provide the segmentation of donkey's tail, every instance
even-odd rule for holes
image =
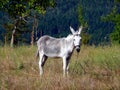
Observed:
[[[37,50],[36,56],[36,60],[39,56],[39,50]]]

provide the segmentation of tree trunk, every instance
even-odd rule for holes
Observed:
[[[38,22],[36,14],[35,17],[35,24],[36,36],[35,40],[37,41],[38,39],[38,35],[37,37],[38,33]]]
[[[21,20],[21,17],[18,17],[20,18],[16,20],[13,31],[12,30],[12,34],[10,46],[13,47],[14,47],[14,43],[16,31],[18,25],[20,20]]]
[[[8,45],[7,44],[7,36],[5,34],[4,39],[4,46]]]
[[[34,25],[33,28],[31,35],[31,44],[33,47],[34,43]]]
[[[38,39],[37,35],[38,33],[38,29],[37,31],[38,27],[38,22],[37,17],[38,16],[34,15],[34,19],[33,28],[31,35],[31,43],[32,47],[34,44],[34,40],[37,40]],[[35,34],[35,35],[34,36],[34,34]]]
[[[13,47],[14,46],[15,38],[16,33],[17,29],[18,26],[20,21],[23,21],[28,22],[24,19],[25,18],[21,16],[16,20],[13,31],[12,30],[12,34],[10,46]]]
[[[14,43],[16,31],[16,27],[15,25],[12,33],[12,36],[10,46],[13,47],[14,47]]]

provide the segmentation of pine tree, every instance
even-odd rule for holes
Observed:
[[[84,30],[82,32],[82,40],[83,44],[89,44],[89,41],[91,37],[91,35],[89,35],[87,31],[88,29],[88,25],[87,21],[85,21],[84,17],[84,13],[83,6],[81,5],[79,5],[78,10],[79,21],[84,28]]]
[[[118,0],[115,1],[115,6],[113,8],[112,12],[106,16],[101,18],[103,19],[101,20],[105,21],[109,21],[107,22],[112,21],[115,25],[114,26],[114,30],[111,34],[110,37],[111,35],[112,42],[116,44],[120,44],[120,7],[119,9],[120,5],[120,1]]]

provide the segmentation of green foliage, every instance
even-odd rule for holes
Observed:
[[[28,3],[30,7],[30,9],[34,9],[36,12],[44,14],[46,13],[46,9],[49,7],[55,7],[56,3],[56,1],[54,0],[30,0],[30,2]]]
[[[102,18],[103,21],[107,21],[107,22],[111,21],[115,24],[114,29],[114,30],[111,34],[111,38],[113,43],[118,44],[120,44],[120,11],[119,13],[120,8],[118,6],[119,6],[120,4],[118,1],[117,3],[119,4],[117,7],[117,5],[115,6],[114,7],[111,13],[107,15],[107,16]]]
[[[82,31],[82,42],[83,42],[83,44],[84,44],[86,45],[89,44],[89,41],[90,41],[91,35],[90,34],[89,35],[87,31],[88,31],[86,28],[88,28],[88,23],[86,22],[84,18],[84,10],[83,10],[83,6],[81,5],[78,6],[78,18],[79,18],[79,21],[81,24],[85,29]],[[86,30],[85,30],[86,29]]]
[[[24,66],[22,62],[18,62],[17,69],[20,70],[24,68]]]
[[[95,45],[99,44],[99,43],[104,41],[104,38],[107,34],[108,36],[111,31],[112,33],[113,28],[113,24],[111,23],[106,23],[102,21],[100,17],[105,15],[109,13],[111,10],[112,4],[113,6],[113,1],[101,1],[93,0],[95,1],[83,0],[85,1],[79,0],[71,0],[67,1],[61,0],[62,1],[57,1],[57,5],[55,9],[49,9],[46,14],[45,16],[41,16],[39,23],[40,24],[39,27],[40,30],[43,30],[43,34],[46,34],[57,37],[62,36],[67,36],[70,30],[69,31],[69,27],[70,25],[77,29],[82,24],[84,24],[86,29],[87,28],[89,29],[84,31],[87,35],[91,35],[90,36],[89,44],[95,44]],[[80,12],[82,13],[79,13]]]
[[[71,58],[70,64],[69,75],[67,78],[63,77],[62,64],[62,59],[54,58],[49,58],[45,64],[44,68],[44,72],[43,76],[39,76],[39,66],[38,64],[39,60],[35,60],[35,54],[37,50],[37,46],[31,47],[27,46],[23,46],[15,48],[11,48],[6,46],[7,47],[4,47],[0,48],[0,90],[28,90],[26,89],[33,90],[39,90],[37,89],[44,90],[119,90],[120,88],[120,49],[119,51],[120,46],[104,47],[84,46],[81,47],[81,51],[78,56],[77,58],[76,54],[78,53],[74,52]]]
[[[0,3],[0,9],[2,9],[6,3],[8,3],[9,0],[1,0]]]
[[[120,0],[114,0],[118,3],[120,3]]]
[[[43,1],[43,3],[47,1],[47,3],[53,2],[53,3],[49,5],[51,5],[53,6],[55,0],[28,0],[28,6],[26,5],[27,8],[26,9],[27,11],[21,15],[24,16],[30,12],[32,15],[30,16],[34,16],[34,13],[38,15],[39,22],[38,29],[38,37],[45,34],[57,37],[61,37],[66,36],[70,33],[69,26],[71,25],[73,28],[78,29],[78,28],[82,23],[86,25],[84,26],[87,26],[88,30],[83,31],[88,35],[90,35],[90,36],[89,44],[93,44],[97,45],[106,40],[104,38],[110,34],[113,30],[113,23],[109,22],[103,22],[101,19],[102,16],[106,16],[109,12],[110,13],[114,4],[113,0],[100,0],[102,1],[94,0],[56,0],[57,5],[54,6],[57,6],[53,9],[54,8],[46,8],[44,9],[43,7],[39,8],[40,5],[46,6],[49,4],[35,4],[35,2],[39,2]],[[80,10],[80,12],[83,12],[83,14],[81,13],[83,15],[82,18],[79,12],[78,14],[78,7],[82,7]],[[33,25],[32,22],[29,22],[29,30],[33,29],[32,28],[31,26]],[[28,38],[30,42],[30,35],[26,34],[28,35],[24,35],[28,37]],[[41,10],[43,10],[43,14],[45,15],[40,14]],[[2,25],[3,22],[0,21],[0,25]],[[89,37],[89,36],[82,35],[86,37],[84,38]],[[33,18],[29,20],[33,21]],[[30,7],[30,11],[28,10]],[[81,18],[81,22],[80,20],[79,18]],[[0,32],[1,34],[1,30],[0,28]],[[5,20],[3,19],[1,19],[0,17],[1,20]],[[14,21],[12,20],[11,20],[12,22]],[[21,29],[23,29],[22,27]],[[108,40],[107,42],[109,42]]]
[[[115,28],[113,29],[115,29],[113,33],[112,32],[111,37],[113,41],[114,42],[120,44],[120,13],[119,13],[115,15],[113,23],[114,21],[115,25]]]
[[[55,0],[43,0],[45,1],[41,0],[6,0],[1,2],[3,3],[0,5],[0,8],[4,10],[10,14],[10,16],[14,18],[18,16],[23,16],[30,13],[31,9],[33,9],[39,12],[40,13],[44,13],[46,9],[46,8],[51,6],[54,7],[55,5]]]
[[[24,43],[28,41],[27,39],[29,38],[23,37],[25,38],[22,37],[24,33],[30,33],[31,31],[32,30],[28,30],[28,28],[27,24],[23,21],[19,21],[18,26],[16,30],[17,30],[16,33],[15,38],[16,36],[15,40],[15,44],[19,44],[17,43],[22,41],[22,43]],[[12,32],[13,27],[14,29],[14,24],[10,23],[5,23],[4,26],[6,29],[6,31],[3,35],[3,37],[6,37],[6,42],[9,43],[10,43]]]
[[[10,40],[10,36],[8,36],[12,34],[13,27],[15,26],[17,27],[16,32],[17,30],[17,34],[14,36],[16,37],[15,40],[16,38],[15,42],[19,41],[18,37],[22,38],[21,37],[23,33],[24,34],[27,30],[28,32],[28,29],[25,23],[22,23],[25,21],[22,19],[21,18],[27,17],[25,16],[30,16],[30,14],[33,10],[35,11],[34,15],[37,11],[37,13],[42,13],[43,15],[46,11],[47,7],[52,7],[50,6],[54,7],[55,5],[55,0],[7,0],[3,1],[0,1],[0,10],[1,10],[7,13],[8,14],[9,14],[11,20],[12,21],[8,23],[8,22],[4,25],[6,29],[6,32],[7,40]],[[24,38],[23,41],[28,41],[24,39],[26,38]],[[12,29],[11,26],[11,25],[13,25]],[[29,32],[31,31],[30,29]]]
[[[91,37],[91,35],[87,33],[83,32],[82,35],[82,40],[83,44],[88,45],[90,41]]]
[[[3,8],[6,12],[10,13],[9,14],[12,18],[16,18],[18,16],[23,16],[21,15],[27,11],[26,7],[27,9],[27,6],[26,2],[28,2],[26,0],[22,0],[16,1],[18,0],[11,0],[13,1],[9,0],[8,1],[6,4],[3,4]]]
[[[4,24],[4,26],[6,29],[6,34],[5,32],[3,36],[6,36],[7,42],[8,43],[10,43],[11,36],[12,34],[12,30],[14,26],[13,24],[10,23]]]
[[[88,27],[88,23],[85,21],[84,16],[84,12],[83,7],[84,6],[80,5],[78,7],[78,15],[79,21],[83,27]]]
[[[120,22],[119,25],[116,25],[115,28],[114,32],[111,34],[111,37],[113,41],[113,43],[118,44],[120,44]]]

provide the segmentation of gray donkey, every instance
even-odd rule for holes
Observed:
[[[65,76],[67,72],[68,75],[69,64],[71,56],[73,52],[74,48],[76,48],[76,51],[79,52],[80,52],[81,43],[81,39],[82,39],[80,35],[83,27],[81,26],[78,31],[75,31],[70,25],[70,29],[72,33],[72,34],[69,35],[65,38],[56,38],[49,36],[46,35],[41,37],[37,42],[38,49],[37,56],[40,56],[39,64],[40,74],[41,76],[43,73],[43,67],[48,57],[61,57],[63,60],[63,75]]]

